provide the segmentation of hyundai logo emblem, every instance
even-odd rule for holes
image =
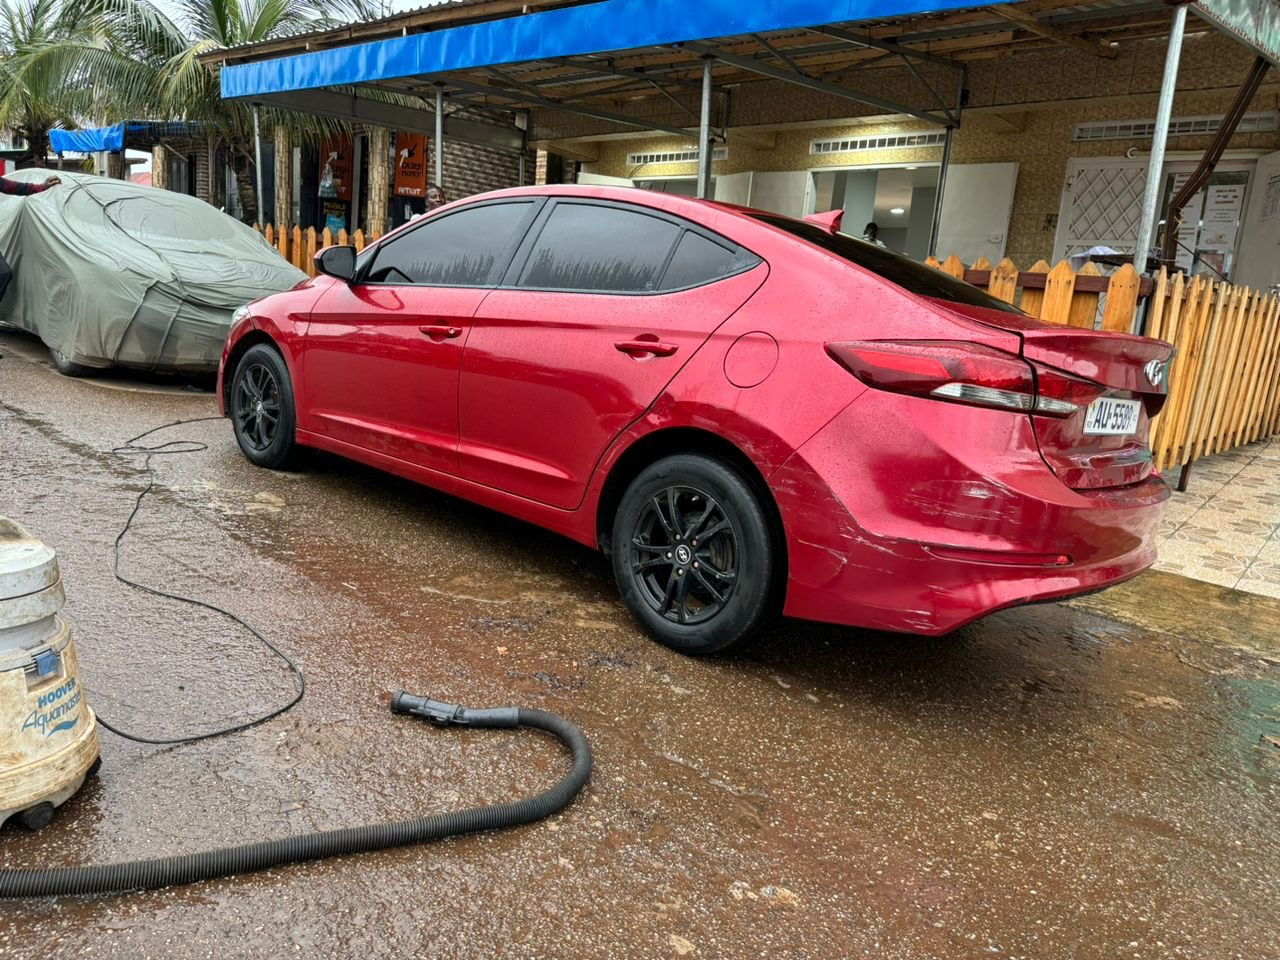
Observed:
[[[1152,385],[1157,387],[1162,386],[1168,365],[1167,361],[1157,360],[1152,360],[1145,365],[1144,370],[1146,376]]]

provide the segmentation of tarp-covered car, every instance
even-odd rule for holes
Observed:
[[[233,311],[249,301],[290,288],[305,278],[253,230],[194,197],[124,181],[58,171],[63,183],[32,197],[0,196],[0,250],[15,274],[0,303],[0,320],[37,334],[50,349],[60,370],[71,372],[116,366],[195,373],[215,372]],[[12,178],[39,183],[54,171],[24,169]]]

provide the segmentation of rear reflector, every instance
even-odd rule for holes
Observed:
[[[1041,567],[1069,566],[1072,562],[1071,557],[1064,554],[1040,554],[994,551],[926,545],[925,550],[939,558],[969,562],[1014,566]]]
[[[1059,417],[1070,416],[1079,410],[1072,392],[1055,382],[1050,389],[1037,389],[1036,375],[1030,364],[1016,356],[974,343],[958,341],[923,341],[873,341],[826,343],[826,350],[833,359],[865,384],[878,389],[971,405]]]

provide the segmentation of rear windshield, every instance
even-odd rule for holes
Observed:
[[[1021,311],[970,284],[883,247],[843,234],[833,234],[813,224],[781,216],[753,214],[760,221],[791,234],[847,261],[874,273],[916,295],[1017,314]]]

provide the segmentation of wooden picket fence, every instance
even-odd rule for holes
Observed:
[[[1132,329],[1140,297],[1149,296],[1153,289],[1152,279],[1143,277],[1130,265],[1125,265],[1105,277],[1094,263],[1086,263],[1077,273],[1065,259],[1051,268],[1045,260],[1040,260],[1023,272],[1007,257],[993,267],[985,257],[967,268],[957,256],[952,255],[942,262],[932,257],[924,262],[953,276],[985,289],[995,297],[1045,321],[1092,329],[1127,332]]]
[[[1162,270],[1156,279],[1156,289],[1149,308],[1145,334],[1171,342],[1178,349],[1170,371],[1170,394],[1163,410],[1153,423],[1151,445],[1157,468],[1165,470],[1272,435],[1280,428],[1280,299],[1271,294],[1198,276],[1188,278],[1180,272],[1170,277]]]
[[[254,229],[289,262],[310,276],[316,276],[314,258],[317,251],[332,245],[354,245],[358,251],[378,238],[376,234],[366,239],[364,232],[359,229],[350,234],[344,229],[335,233],[326,228],[318,232],[314,227],[303,229],[297,226],[282,230],[270,223],[259,229],[255,224]]]

